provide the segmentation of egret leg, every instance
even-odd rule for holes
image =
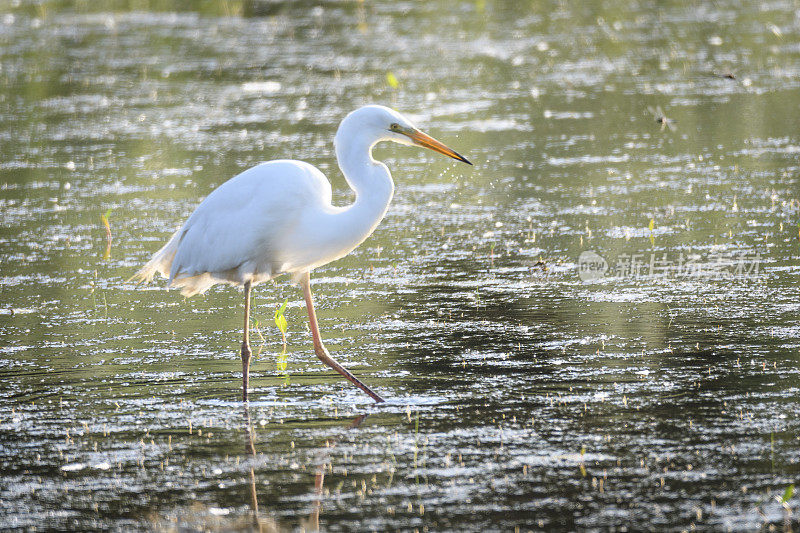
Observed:
[[[243,340],[241,348],[242,367],[243,377],[243,401],[248,402],[249,370],[250,360],[252,354],[249,343],[249,328],[250,308],[251,282],[247,281],[244,285],[245,298],[244,319],[244,327]]]
[[[374,392],[345,368],[332,358],[323,343],[320,334],[313,302],[310,284],[310,277],[309,273],[305,273],[300,282],[303,289],[308,314],[315,352],[318,357],[321,361],[335,370],[360,389],[374,399],[376,403],[381,403],[385,401],[378,394]]]

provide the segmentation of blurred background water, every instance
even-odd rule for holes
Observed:
[[[796,1],[737,2],[389,1],[14,1],[0,5],[0,522],[3,529],[408,530],[722,529],[797,528],[797,499],[790,488],[798,479],[800,332],[798,321],[800,61],[800,7]],[[333,157],[332,138],[341,117],[366,102],[393,106],[476,163],[473,169],[420,150],[382,144],[374,153],[392,169],[398,190],[388,215],[374,235],[352,254],[313,273],[321,326],[333,355],[391,401],[380,407],[318,362],[310,344],[301,292],[282,280],[255,292],[256,349],[249,409],[239,403],[241,292],[223,287],[189,301],[160,283],[139,289],[126,281],[214,187],[258,161],[292,157],[314,163],[330,177],[338,204],[353,200]],[[281,344],[272,313],[288,297],[288,370],[277,369]],[[110,249],[101,217],[106,215],[112,239]]]

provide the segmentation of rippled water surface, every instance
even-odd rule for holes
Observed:
[[[0,527],[25,529],[388,530],[752,530],[769,526],[797,529],[798,500],[789,487],[800,480],[800,337],[798,287],[800,244],[800,7],[793,1],[720,2],[368,2],[76,2],[15,0],[0,7]],[[253,319],[258,321],[249,408],[239,402],[242,293],[222,286],[189,300],[157,283],[140,288],[126,281],[210,191],[230,177],[261,160],[289,157],[311,161],[330,176],[339,205],[353,200],[333,158],[331,141],[339,120],[354,107],[373,102],[394,106],[475,162],[472,168],[414,148],[382,145],[374,153],[393,170],[398,191],[385,220],[360,249],[313,273],[322,331],[334,355],[390,401],[379,407],[319,362],[312,351],[301,292],[284,280],[257,287]],[[272,314],[288,298],[288,370],[277,367],[282,344]],[[102,216],[107,215],[112,239],[109,249]]]

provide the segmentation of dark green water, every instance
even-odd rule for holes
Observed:
[[[798,528],[798,497],[780,501],[790,484],[800,482],[800,334],[798,292],[800,245],[800,5],[796,2],[321,2],[20,2],[0,5],[0,529],[58,529],[349,530],[744,530]],[[126,281],[215,186],[258,161],[287,157],[307,160],[329,174],[339,204],[353,200],[332,156],[332,135],[344,114],[364,103],[390,104],[473,161],[474,169],[406,146],[379,146],[374,153],[393,170],[398,193],[376,233],[350,256],[313,272],[321,326],[332,353],[390,401],[380,408],[317,361],[312,349],[300,290],[283,280],[255,292],[256,350],[249,410],[239,403],[241,292],[222,287],[188,300],[158,284],[139,289]],[[281,344],[272,313],[288,297],[288,377],[276,367]],[[108,213],[113,241],[108,259],[101,215]]]

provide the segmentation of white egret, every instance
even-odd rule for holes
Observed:
[[[168,286],[181,288],[185,296],[202,293],[214,284],[223,283],[244,286],[244,331],[241,352],[243,379],[243,400],[247,402],[251,353],[249,343],[249,321],[251,288],[284,273],[289,274],[303,288],[315,353],[320,359],[378,402],[384,400],[332,358],[322,342],[315,313],[310,284],[310,271],[346,255],[364,241],[374,230],[386,213],[394,192],[394,184],[388,167],[372,158],[371,149],[377,142],[388,141],[428,148],[471,165],[464,157],[419,130],[398,112],[383,106],[369,105],[353,111],[342,120],[334,140],[337,160],[347,182],[355,193],[355,201],[347,207],[333,206],[331,185],[322,172],[308,163],[292,160],[274,160],[252,167],[219,186],[201,202],[184,224],[132,279],[148,283],[157,272],[168,278]]]

